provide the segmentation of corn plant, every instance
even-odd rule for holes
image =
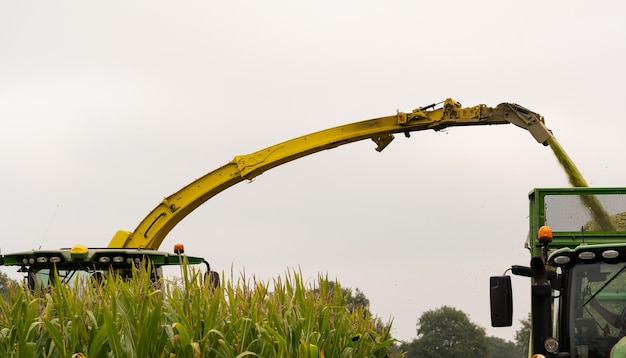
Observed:
[[[320,276],[314,287],[307,285],[299,273],[294,271],[268,282],[243,277],[227,279],[222,275],[222,285],[216,288],[202,282],[199,273],[185,270],[181,281],[164,280],[156,284],[148,279],[149,275],[136,272],[130,281],[110,274],[103,282],[88,281],[76,282],[72,287],[56,284],[41,292],[32,292],[13,286],[7,299],[0,299],[0,356],[5,357],[209,357],[239,358],[244,357],[391,357],[390,349],[394,342],[389,332],[390,328],[376,329],[376,319],[364,308],[349,309],[340,286],[331,284],[327,278]]]

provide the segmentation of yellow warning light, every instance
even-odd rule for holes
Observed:
[[[88,252],[88,248],[85,245],[79,244],[73,246],[70,250],[70,256],[73,258],[81,259],[86,257]]]
[[[180,254],[184,253],[184,245],[179,243],[174,245],[174,251],[176,254]]]

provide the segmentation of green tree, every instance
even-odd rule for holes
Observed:
[[[342,286],[341,290],[342,294],[346,299],[346,303],[349,309],[353,310],[359,307],[369,311],[369,307],[370,303],[369,300],[363,292],[358,288],[355,289],[354,292],[349,288],[343,288]],[[330,288],[333,289],[337,283],[333,281],[329,281]]]
[[[418,346],[418,339],[413,339],[412,341],[408,342],[404,342],[400,344],[399,349],[400,351],[405,353],[405,357],[408,358],[417,358],[418,356],[417,352]]]
[[[517,357],[524,358],[523,354],[518,350],[516,343],[502,339],[502,338],[490,336],[487,339],[490,349],[491,355],[490,353],[489,357],[494,358],[512,358]]]
[[[344,295],[349,294],[346,301],[348,306],[352,309],[357,307],[361,307],[369,309],[370,304],[369,300],[362,291],[358,288],[356,288],[354,293],[350,290],[341,289]]]
[[[354,291],[350,288],[345,288],[341,287],[341,291],[343,296],[346,300],[346,307],[353,311],[357,309],[362,309],[364,314],[369,316],[374,317],[370,310],[370,302],[366,295],[358,288],[355,288]],[[377,332],[390,331],[391,327],[391,322],[385,323],[378,317],[375,318],[376,323],[375,330]],[[333,288],[339,284],[333,281],[329,281],[330,288]]]
[[[520,320],[522,327],[516,332],[515,337],[515,343],[519,352],[521,352],[523,357],[527,357],[529,352],[529,345],[531,333],[531,314],[529,313],[527,318]]]
[[[417,321],[417,340],[401,345],[401,349],[407,353],[406,358],[418,357],[423,358],[458,358],[487,357],[490,351],[488,341],[484,329],[471,322],[465,313],[452,307],[442,306],[441,308],[424,312]]]

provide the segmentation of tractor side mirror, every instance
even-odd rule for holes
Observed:
[[[490,278],[490,297],[491,319],[492,327],[508,327],[512,326],[513,314],[513,303],[511,279],[511,276],[494,276]]]

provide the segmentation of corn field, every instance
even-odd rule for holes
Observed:
[[[350,309],[340,287],[320,276],[314,287],[306,284],[299,273],[293,272],[270,282],[231,278],[215,289],[202,283],[197,273],[186,274],[179,282],[163,281],[156,285],[148,279],[149,275],[135,274],[131,281],[111,275],[101,283],[89,282],[76,282],[73,287],[55,285],[42,292],[31,292],[21,287],[12,288],[7,299],[0,298],[0,357],[140,357],[222,357],[227,358],[254,357],[392,357],[390,350],[394,343],[388,327],[380,329],[366,308]]]

